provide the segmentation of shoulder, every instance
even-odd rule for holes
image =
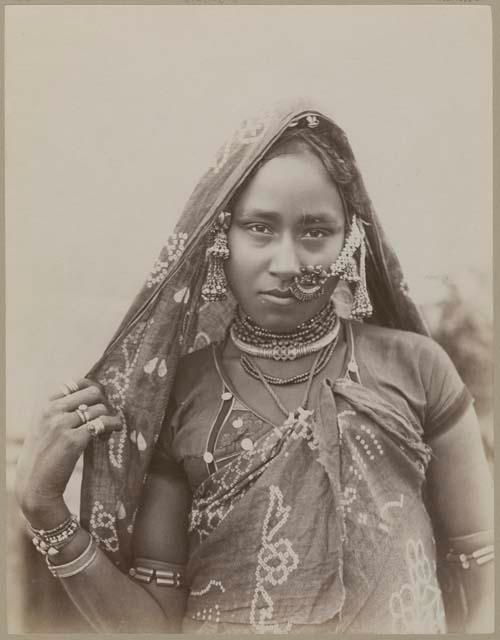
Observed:
[[[352,324],[354,335],[358,342],[364,346],[370,346],[379,350],[399,352],[408,356],[414,356],[415,353],[432,355],[442,349],[431,337],[408,331],[383,327],[373,324],[353,322]]]
[[[424,383],[429,382],[433,373],[454,370],[455,368],[449,357],[442,347],[433,339],[427,336],[408,331],[399,330],[366,323],[352,323],[355,345],[362,360],[366,360],[374,365],[386,366],[407,372],[412,369],[417,373]]]

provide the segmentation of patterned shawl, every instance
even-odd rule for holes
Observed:
[[[370,201],[345,134],[331,119],[308,103],[300,102],[245,121],[218,153],[214,163],[200,180],[188,201],[172,235],[168,239],[143,287],[132,304],[111,342],[87,376],[104,386],[109,400],[122,419],[122,430],[114,433],[106,440],[94,439],[85,451],[81,498],[81,521],[99,540],[102,548],[122,570],[127,570],[131,560],[131,544],[135,517],[152,454],[163,423],[168,418],[165,414],[180,357],[223,338],[236,302],[231,296],[223,303],[204,303],[200,294],[206,270],[205,254],[209,230],[217,214],[225,208],[233,195],[284,131],[306,115],[319,117],[336,150],[352,177],[349,181],[338,185],[349,215],[355,214],[364,222],[367,245],[367,285],[375,311],[371,321],[379,325],[423,333],[427,330],[420,314],[409,296],[398,259],[387,241]]]

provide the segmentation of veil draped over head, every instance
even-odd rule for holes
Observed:
[[[123,427],[105,440],[93,439],[85,451],[81,499],[81,521],[98,540],[102,548],[118,566],[127,571],[131,561],[131,544],[135,517],[154,448],[163,424],[168,422],[167,407],[180,357],[223,338],[233,313],[235,302],[230,293],[225,302],[207,303],[200,297],[207,266],[205,255],[210,230],[216,216],[225,209],[236,191],[286,130],[301,123],[320,127],[350,178],[337,185],[346,207],[348,219],[355,214],[364,224],[367,247],[367,287],[375,311],[370,321],[379,325],[427,334],[427,330],[418,310],[409,296],[398,259],[388,243],[369,199],[345,133],[327,116],[303,101],[244,122],[218,153],[214,163],[200,180],[189,199],[179,220],[142,288],[103,355],[87,376],[104,386],[109,401],[121,418]]]

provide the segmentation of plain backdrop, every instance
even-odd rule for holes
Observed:
[[[443,294],[442,283],[467,269],[491,270],[492,148],[490,8],[459,6],[10,6],[6,7],[6,164],[7,298],[7,434],[18,437],[25,432],[46,395],[67,378],[81,376],[98,358],[156,258],[198,177],[209,165],[218,147],[242,118],[282,97],[310,95],[326,105],[349,136],[374,204],[402,260],[410,286],[418,302],[434,302]]]

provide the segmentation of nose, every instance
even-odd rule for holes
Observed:
[[[269,268],[270,274],[279,278],[283,281],[292,280],[295,276],[300,275],[300,270],[301,264],[297,252],[297,248],[291,234],[284,234],[278,241],[274,243],[274,251]]]

